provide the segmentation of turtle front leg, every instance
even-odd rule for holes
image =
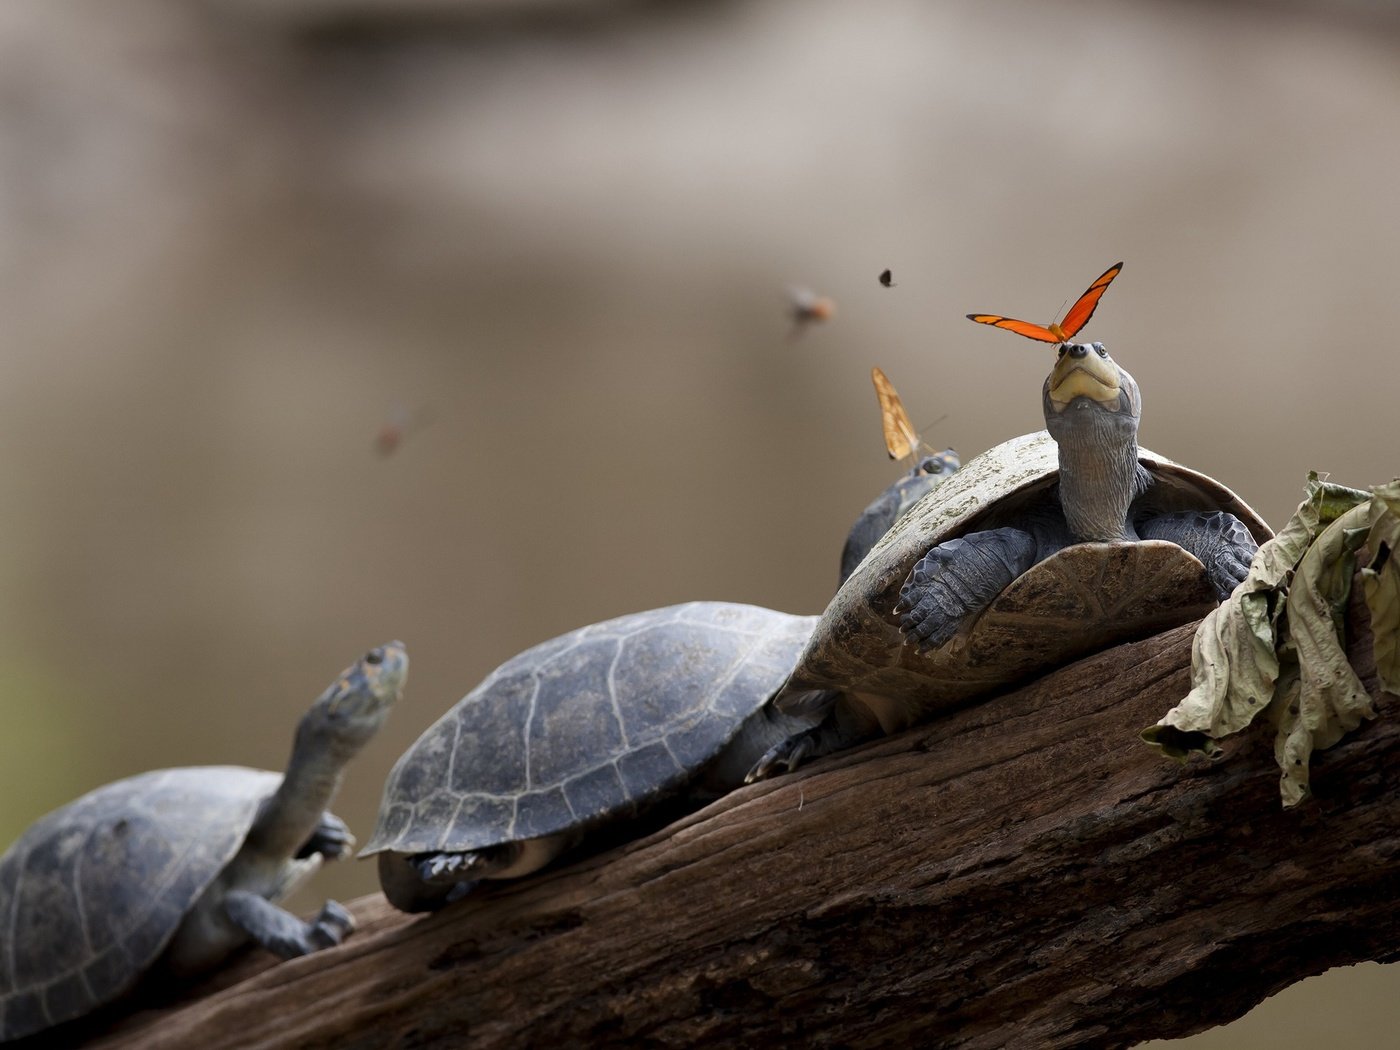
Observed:
[[[970,617],[986,608],[995,597],[1037,561],[1037,539],[1029,532],[1011,526],[968,534],[935,546],[914,566],[902,588],[894,612],[901,617],[901,631],[907,642],[918,646],[921,651],[936,648],[950,639]]]
[[[329,811],[325,811],[320,818],[320,822],[311,836],[301,847],[296,854],[296,859],[305,859],[318,854],[329,860],[338,860],[344,858],[353,848],[355,840],[346,823]]]
[[[1201,561],[1220,601],[1224,601],[1245,578],[1258,545],[1244,523],[1234,515],[1223,511],[1208,512],[1193,511],[1159,515],[1137,523],[1137,531],[1142,538],[1166,540],[1177,544]]]
[[[264,948],[285,959],[301,956],[340,944],[354,928],[353,918],[343,906],[334,901],[327,901],[314,921],[304,922],[257,894],[243,890],[231,890],[225,895],[224,908],[230,920]]]

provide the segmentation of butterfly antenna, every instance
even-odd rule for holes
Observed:
[[[920,435],[926,434],[939,424],[947,419],[949,414],[945,412],[931,422],[920,427]],[[921,436],[918,443],[921,448],[931,453],[936,453],[941,450],[936,448],[928,442]]]
[[[944,413],[936,419],[920,428],[920,436],[917,444],[917,448],[911,451],[912,466],[917,468],[921,458],[920,453],[923,452],[934,455],[941,451],[922,437],[934,427],[948,418],[948,413]]]

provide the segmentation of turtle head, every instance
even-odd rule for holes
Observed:
[[[298,742],[319,743],[338,753],[358,751],[378,730],[400,695],[407,676],[408,658],[403,643],[396,641],[371,649],[338,676],[332,684],[313,704],[298,729]]]
[[[1087,412],[1100,417],[1109,416],[1118,417],[1121,425],[1135,433],[1141,412],[1140,394],[1135,380],[1112,359],[1102,343],[1077,344],[1069,343],[1060,345],[1058,359],[1044,385],[1043,404],[1047,427],[1060,441],[1060,433],[1081,423],[1079,416]]]
[[[937,453],[932,453],[922,458],[910,472],[913,477],[924,476],[935,477],[941,480],[961,467],[960,457],[954,449],[950,448]]]
[[[1113,361],[1101,343],[1079,344],[1061,344],[1057,360],[1044,385],[1042,401],[1046,427],[1059,446],[1060,476],[1060,501],[1072,532],[1077,540],[1113,540],[1129,537],[1126,518],[1129,505],[1148,485],[1148,476],[1139,465],[1136,438],[1141,412],[1141,396],[1134,378]]]

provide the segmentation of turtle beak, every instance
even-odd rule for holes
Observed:
[[[344,711],[352,715],[367,710],[387,709],[397,701],[407,675],[408,659],[403,643],[395,641],[371,650],[354,665],[346,670],[328,691],[325,700],[330,715],[338,715]]]
[[[1122,385],[1120,369],[1099,343],[1091,344],[1068,344],[1063,348],[1046,384],[1046,395],[1049,406],[1057,413],[1062,413],[1077,397],[1085,397],[1111,411],[1118,410]]]

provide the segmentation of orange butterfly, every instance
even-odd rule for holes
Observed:
[[[1123,263],[1118,262],[1104,272],[1074,304],[1065,315],[1063,321],[1043,326],[998,315],[976,314],[966,315],[973,321],[1009,330],[1023,336],[1043,342],[1063,344],[1072,339],[1090,319],[1106,289],[1122,269]]]
[[[921,446],[921,442],[895,388],[880,368],[872,367],[871,376],[876,392],[880,407],[884,437],[889,457],[896,460],[914,456]]]

